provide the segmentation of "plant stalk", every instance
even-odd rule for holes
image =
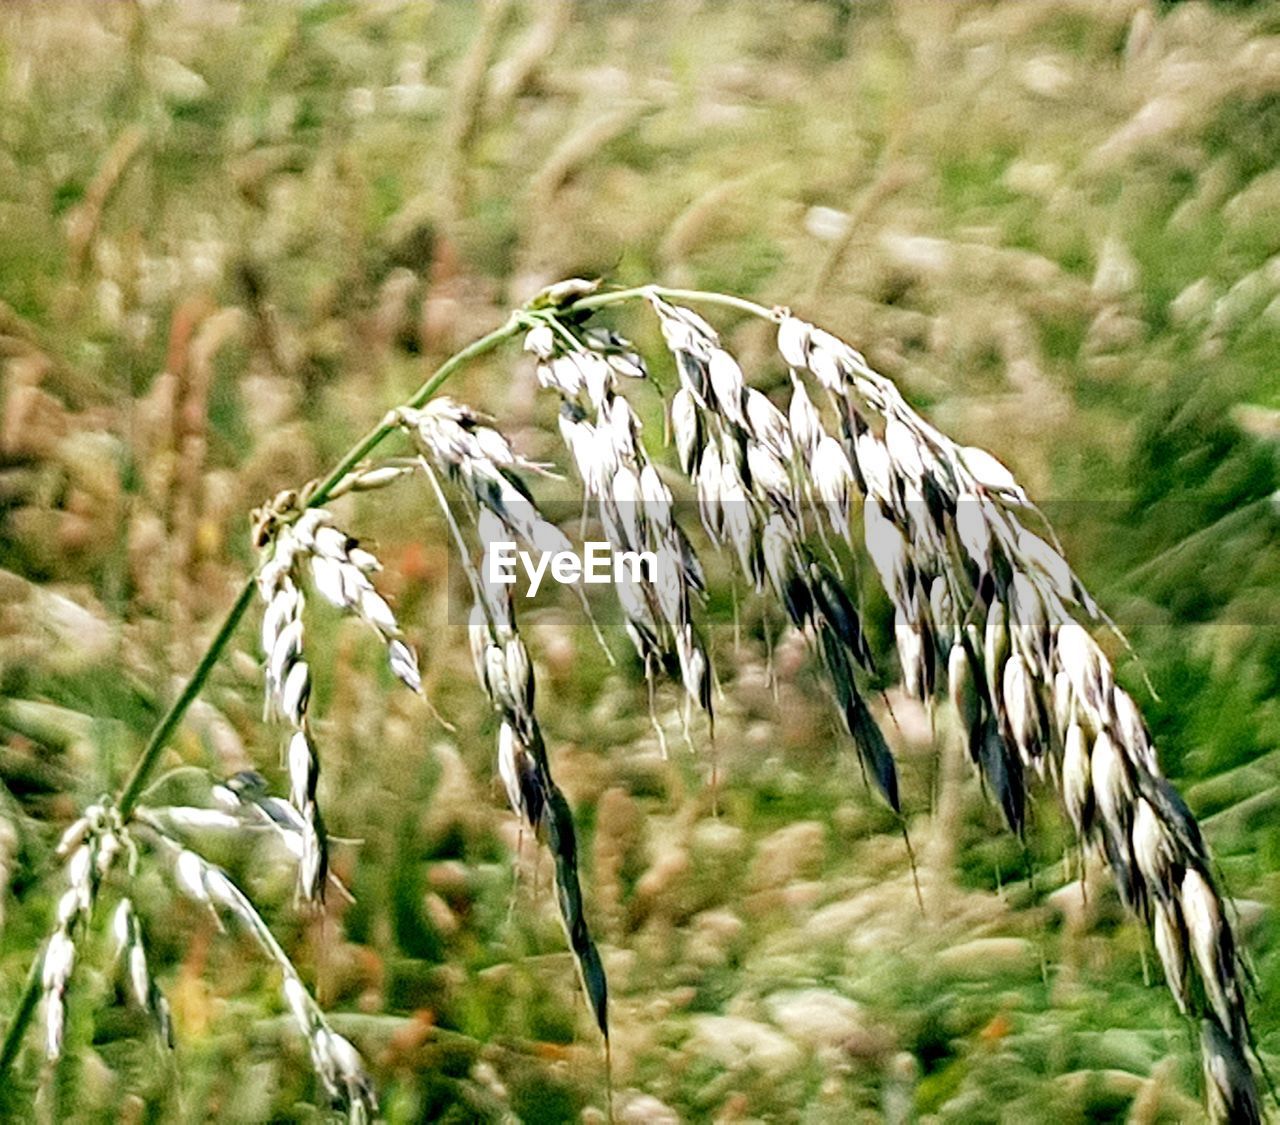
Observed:
[[[559,311],[566,313],[591,311],[636,299],[647,299],[653,295],[671,301],[686,301],[716,305],[741,311],[762,319],[773,321],[780,319],[777,310],[732,295],[704,291],[665,287],[656,285],[648,285],[640,287],[596,293],[579,299]]]
[[[6,1074],[18,1053],[25,1030],[34,1014],[40,996],[42,971],[44,959],[44,948],[42,947],[34,958],[17,1008],[6,1031],[3,1044],[0,1048],[0,1075]]]

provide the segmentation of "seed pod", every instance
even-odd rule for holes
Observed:
[[[75,959],[75,945],[70,935],[60,929],[54,932],[47,944],[41,970],[42,985],[46,992],[60,989],[70,976]]]
[[[908,588],[908,550],[907,543],[900,530],[888,519],[880,505],[874,498],[869,498],[864,505],[864,540],[867,551],[891,600],[896,603],[902,601]]]
[[[1072,722],[1065,735],[1062,768],[1062,781],[1063,799],[1068,815],[1080,837],[1084,839],[1092,828],[1093,807],[1092,771],[1088,744],[1084,731],[1078,722]]]
[[[711,394],[708,362],[704,356],[688,350],[678,350],[673,353],[683,389],[689,392],[699,409],[709,409]]]
[[[1021,655],[1015,651],[1004,664],[1002,691],[1002,701],[1010,732],[1025,765],[1030,765],[1038,761],[1042,752],[1042,725],[1038,700],[1029,670]]]
[[[610,484],[609,497],[621,522],[623,544],[633,550],[640,550],[645,546],[642,519],[642,500],[639,480],[632,470],[624,465],[617,470]]]
[[[734,548],[743,572],[754,583],[760,576],[759,551],[754,510],[738,471],[731,462],[725,461],[721,463],[721,483],[719,493],[719,503],[724,534]]]
[[[1228,998],[1224,969],[1224,925],[1217,897],[1203,874],[1194,867],[1188,867],[1183,877],[1179,897],[1191,947],[1208,999],[1222,1026],[1234,1028],[1239,1020],[1236,1009]]]
[[[400,639],[392,639],[388,644],[388,661],[394,675],[416,693],[421,693],[422,689],[421,673],[415,651]]]
[[[792,394],[789,406],[789,420],[791,433],[795,443],[810,466],[825,432],[820,417],[809,396],[802,382],[793,374],[792,379]]]
[[[809,567],[810,584],[814,603],[852,657],[865,667],[870,667],[872,655],[862,630],[860,617],[847,593],[827,567],[817,562],[810,562]]]
[[[659,611],[668,624],[678,628],[684,619],[687,594],[682,563],[674,545],[669,541],[665,541],[658,546],[654,592]]]
[[[766,575],[775,593],[780,595],[794,573],[794,541],[790,532],[781,516],[774,514],[766,521],[761,533],[762,555]]]
[[[290,741],[287,754],[287,770],[290,783],[290,799],[295,809],[301,809],[305,803],[315,798],[316,764],[314,752],[305,733],[300,730],[295,732]]]
[[[55,849],[55,856],[60,859],[64,858],[81,845],[87,837],[91,824],[90,818],[86,813],[73,822],[62,834]]]
[[[990,572],[992,568],[991,543],[991,530],[985,515],[982,502],[973,494],[962,494],[957,502],[954,520],[956,535],[966,553],[978,568],[979,576]]]
[[[777,343],[778,349],[786,363],[793,368],[803,368],[807,366],[807,356],[811,325],[793,316],[785,316],[779,324]]]
[[[399,630],[393,613],[387,602],[373,588],[366,588],[361,593],[358,603],[354,606],[361,617],[385,635],[390,635]]]
[[[951,646],[948,661],[948,688],[951,701],[972,749],[982,720],[982,704],[973,675],[970,657],[963,643],[956,643]]]
[[[1134,794],[1127,765],[1108,734],[1104,731],[1099,733],[1094,741],[1090,757],[1092,786],[1099,813],[1105,826],[1118,838],[1127,838]]]
[[[721,348],[713,348],[708,363],[708,375],[710,384],[721,413],[736,425],[745,430],[748,425],[742,402],[745,382],[741,369],[731,354]]]
[[[581,372],[582,384],[591,405],[599,409],[613,389],[614,381],[613,369],[603,358],[593,353],[580,353],[572,353]]]
[[[487,646],[485,652],[485,672],[484,679],[494,706],[500,710],[517,711],[519,704],[519,697],[508,679],[505,651],[501,646],[491,641]]]
[[[531,664],[527,649],[519,636],[513,636],[506,641],[503,649],[505,657],[505,674],[509,688],[517,702],[517,710],[532,714],[534,707],[535,683]]]
[[[749,430],[756,440],[778,458],[785,462],[792,454],[793,447],[792,436],[786,417],[770,400],[766,395],[752,387],[747,387],[745,391],[745,411]]]
[[[847,346],[830,334],[820,329],[811,329],[809,334],[808,367],[824,388],[834,393],[843,393],[846,378],[851,373],[847,359]]]
[[[756,494],[776,507],[790,509],[792,505],[792,486],[790,477],[785,466],[771,450],[762,444],[752,441],[747,444],[747,466],[752,485]]]
[[[1037,569],[1048,579],[1055,594],[1065,601],[1074,601],[1072,570],[1064,558],[1043,539],[1023,527],[1018,528],[1018,550],[1029,564]]]
[[[501,467],[512,467],[520,463],[507,439],[495,429],[481,425],[474,430],[473,437],[479,456]]]
[[[296,726],[301,724],[309,699],[311,684],[308,665],[304,660],[298,660],[289,670],[280,695],[280,707],[285,717]]]
[[[1176,859],[1172,840],[1157,817],[1153,808],[1144,798],[1138,797],[1135,802],[1132,831],[1133,853],[1139,870],[1152,892],[1159,893],[1174,882],[1174,866]]]
[[[691,624],[686,623],[683,629],[677,633],[676,644],[683,682],[688,695],[705,711],[710,715],[712,708],[710,667],[705,651],[694,632]]]
[[[1010,582],[1009,603],[1010,626],[1021,651],[1034,667],[1037,676],[1045,667],[1051,639],[1048,629],[1046,609],[1036,588],[1026,576],[1020,572],[1014,574]]]
[[[671,508],[673,501],[672,495],[652,463],[645,463],[639,475],[640,493],[646,520],[652,523],[658,530],[665,530],[671,524]]]
[[[627,618],[626,627],[639,656],[643,662],[658,652],[658,626],[643,585],[625,580],[615,584],[615,591],[622,609]]]
[[[177,855],[174,862],[175,877],[180,889],[195,901],[209,903],[209,894],[205,884],[203,862],[193,852],[183,849]]]
[[[723,474],[719,453],[714,445],[710,445],[703,452],[694,481],[700,516],[709,536],[716,542],[720,541],[723,525],[723,512],[721,504],[721,494]]]
[[[619,461],[633,459],[637,454],[637,440],[643,426],[628,402],[620,396],[613,396],[607,403],[601,414],[602,425],[606,422],[611,433],[615,456]]]
[[[1117,737],[1133,760],[1143,762],[1154,773],[1158,773],[1158,764],[1147,733],[1146,727],[1131,696],[1117,685],[1113,688],[1112,701]]]
[[[1007,467],[986,451],[978,447],[966,446],[958,450],[959,460],[977,485],[988,491],[999,495],[1003,498],[1026,504],[1026,496]]]
[[[554,355],[556,342],[554,332],[550,325],[545,323],[541,323],[534,326],[526,335],[523,342],[523,349],[542,360],[550,359]]]
[[[929,588],[929,612],[938,646],[939,652],[950,649],[958,631],[958,622],[956,617],[954,600],[946,578],[940,575],[934,578]]]
[[[867,431],[857,436],[854,447],[858,469],[868,496],[885,503],[891,503],[893,499],[892,481],[893,477],[892,461],[885,445]]]
[[[691,393],[683,387],[676,391],[671,400],[671,422],[681,468],[688,475],[692,476],[697,469],[702,445],[701,425],[697,406]]]
[[[811,473],[815,490],[819,498],[825,504],[831,526],[844,537],[848,535],[850,498],[855,483],[853,473],[846,455],[838,442],[828,435],[823,435],[812,460]]]
[[[1174,900],[1156,899],[1153,908],[1153,933],[1154,943],[1163,968],[1168,986],[1181,1012],[1185,1015],[1188,1009],[1185,951],[1187,942],[1179,917],[1178,908]]]
[[[887,461],[898,476],[914,483],[919,484],[925,478],[925,470],[922,452],[918,439],[908,426],[897,417],[890,417],[885,423],[883,447]],[[870,437],[869,433],[861,437]]]
[[[300,618],[294,618],[280,630],[273,647],[268,654],[267,676],[269,684],[278,685],[277,690],[282,689],[286,679],[299,659],[302,651],[303,626]]]
[[[498,746],[498,771],[507,794],[510,807],[527,826],[536,827],[540,816],[542,804],[536,784],[531,784],[530,778],[536,771],[526,749],[520,742],[513,727],[505,722],[500,726]]]
[[[1102,843],[1123,901],[1134,908],[1140,900],[1140,888],[1135,879],[1130,832],[1133,790],[1128,764],[1117,750],[1107,733],[1103,730],[1094,741],[1090,757],[1092,787],[1099,818]]]
[[[895,609],[894,633],[902,671],[904,691],[912,697],[923,700],[929,697],[931,690],[927,668],[925,639],[918,623],[907,614],[901,605]]]
[[[1023,771],[1020,759],[1008,750],[1003,741],[994,720],[988,719],[980,742],[978,759],[981,770],[1001,807],[1010,830],[1021,838],[1025,828],[1025,810],[1026,794],[1023,781]]]
[[[1071,686],[1070,679],[1064,671],[1060,670],[1054,675],[1053,684],[1053,697],[1054,719],[1056,730],[1064,735],[1068,728],[1075,719],[1075,711],[1073,693]]]
[[[845,721],[869,776],[888,804],[896,813],[901,811],[896,765],[883,734],[861,697],[852,692],[843,709]]]
[[[1005,607],[1002,602],[996,601],[989,606],[987,614],[983,650],[985,661],[984,673],[988,690],[992,703],[998,709],[1002,706],[1000,693],[1003,683],[1003,668],[1009,652],[1009,640],[1006,625]]]
[[[1226,1121],[1238,1125],[1260,1125],[1263,1119],[1251,1070],[1241,1051],[1212,1019],[1201,1020],[1202,1061],[1206,1080],[1206,1090],[1212,1118],[1218,1121]]]
[[[1079,623],[1068,620],[1059,625],[1057,633],[1057,663],[1068,675],[1078,704],[1084,708],[1092,723],[1099,729],[1105,725],[1109,713],[1113,688],[1112,675],[1109,664],[1094,641]]]

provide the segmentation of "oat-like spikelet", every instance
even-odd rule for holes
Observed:
[[[313,1067],[334,1107],[347,1114],[349,1122],[369,1122],[378,1110],[373,1085],[359,1054],[351,1043],[332,1029],[318,1005],[303,986],[292,963],[248,897],[223,870],[166,835],[157,820],[141,810],[140,817],[153,830],[156,842],[171,858],[175,884],[188,897],[229,918],[253,936],[266,956],[278,966],[283,976],[282,993],[286,1006],[307,1042]]]
[[[377,1101],[370,1077],[358,1052],[351,1042],[330,1027],[322,1012],[292,967],[284,965],[281,993],[286,1006],[307,1043],[313,1067],[332,1103],[346,1111],[349,1121],[356,1123],[370,1121],[376,1113]]]
[[[815,501],[837,534],[846,535],[856,482],[849,460],[838,442],[827,433],[817,411],[797,381],[788,417],[759,391],[746,386],[739,366],[704,319],[656,297],[652,301],[682,380],[672,418],[681,464],[693,483],[707,533],[730,550],[747,580],[777,597],[795,627],[805,634],[825,670],[843,720],[855,744],[865,774],[896,812],[900,806],[894,760],[859,687],[856,669],[871,671],[871,654],[862,633],[860,617],[836,575],[807,545],[804,513],[807,501]]]
[[[291,799],[302,819],[299,893],[306,901],[322,900],[327,880],[327,839],[317,797],[319,762],[308,720],[311,684],[310,666],[304,650],[305,582],[336,607],[365,621],[378,635],[386,647],[390,669],[410,690],[421,694],[422,684],[416,653],[402,638],[393,611],[369,578],[381,568],[377,558],[354,539],[335,527],[330,512],[314,507],[303,512],[293,524],[272,524],[263,516],[258,534],[267,558],[258,572],[257,585],[265,605],[260,639],[266,660],[264,675],[268,706],[295,728],[287,752]],[[273,528],[273,534],[262,534],[262,525]]]
[[[168,1048],[173,1048],[173,1029],[168,1002],[158,987],[150,971],[140,922],[129,898],[122,898],[112,919],[112,934],[117,964],[127,982],[128,993],[134,1002],[151,1016],[161,1043]]]
[[[791,316],[783,316],[778,333],[778,350],[792,369],[815,376],[841,420],[842,441],[865,498],[863,525],[866,549],[895,608],[895,633],[905,686],[920,698],[929,698],[942,671],[963,724],[971,752],[1016,833],[1024,829],[1027,780],[1031,774],[1057,782],[1067,815],[1083,843],[1106,857],[1122,899],[1149,924],[1169,986],[1181,1010],[1202,1017],[1206,1081],[1217,1110],[1235,1120],[1257,1120],[1256,1093],[1245,1055],[1252,1045],[1243,992],[1245,973],[1197,824],[1179,795],[1162,775],[1149,734],[1130,695],[1115,684],[1111,662],[1081,621],[1107,621],[1058,549],[1027,525],[1044,521],[1007,468],[983,450],[956,445],[914,412],[891,383],[871,370],[863,357],[838,339]],[[813,427],[815,412],[793,400],[792,437]]]
[[[598,1027],[607,1042],[609,1038],[607,984],[603,964],[587,924],[579,878],[576,833],[570,806],[553,779],[542,733],[534,710],[535,682],[531,661],[517,628],[509,588],[477,587],[481,594],[473,609],[470,622],[471,643],[478,677],[499,718],[498,770],[513,811],[534,835],[545,842],[553,857],[559,913],[585,994]]]
[[[78,952],[78,944],[91,920],[101,882],[122,850],[132,854],[132,842],[114,807],[106,803],[94,803],[64,832],[54,854],[65,861],[66,887],[58,901],[54,927],[44,951],[40,980],[45,1026],[45,1054],[49,1063],[56,1063],[63,1052],[66,1017],[66,998]]]
[[[469,643],[477,678],[499,718],[498,770],[512,810],[537,838],[545,841],[554,859],[559,912],[588,1003],[607,1046],[608,1040],[607,983],[600,957],[587,926],[578,876],[576,836],[570,809],[553,778],[535,707],[536,687],[531,659],[517,627],[510,586],[489,583],[488,552],[506,529],[513,529],[508,504],[494,503],[492,490],[483,482],[493,482],[498,467],[480,445],[496,449],[501,438],[477,435],[479,420],[465,408],[446,400],[400,420],[411,428],[424,453],[423,467],[454,538],[476,600],[469,619]],[[483,556],[479,570],[473,565],[465,539],[431,463],[465,485],[480,508],[476,521]],[[530,497],[521,522],[530,527],[545,522]],[[528,465],[512,453],[507,465]]]
[[[583,483],[586,498],[595,508],[606,536],[616,550],[652,555],[657,565],[634,580],[614,583],[628,631],[651,688],[664,668],[680,681],[689,699],[712,717],[712,663],[695,615],[705,585],[702,569],[690,542],[674,517],[673,496],[643,445],[640,420],[617,388],[617,376],[644,378],[648,370],[628,342],[613,332],[587,329],[578,338],[566,329],[560,336],[541,323],[528,332],[524,347],[536,356],[538,383],[560,395],[559,429],[569,456]],[[735,521],[727,530],[747,566],[754,554],[749,530],[734,512]],[[678,443],[689,457],[697,435],[686,435],[682,428],[687,420],[696,426],[696,414],[678,412],[678,403],[673,406]],[[728,355],[716,370],[722,388],[741,381],[741,373]],[[665,748],[665,739],[655,715],[653,723]],[[716,494],[727,485],[717,475]],[[684,326],[695,332],[693,320]]]
[[[219,808],[215,809],[171,806],[148,810],[182,832],[209,827],[269,830],[279,841],[283,849],[301,866],[317,853],[307,839],[311,831],[309,818],[299,811],[298,803],[271,795],[266,778],[252,770],[244,770],[211,787],[210,795]],[[310,770],[310,757],[314,752],[304,736],[300,745],[298,731],[290,742],[287,764],[291,775],[297,771]],[[351,893],[332,871],[326,871],[327,884],[346,901],[353,901]],[[306,803],[304,783],[298,794],[304,807]],[[305,751],[306,761],[297,761]]]
[[[306,711],[310,675],[294,672],[300,663],[305,670],[302,643],[303,580],[309,578],[314,589],[335,607],[359,617],[377,633],[387,647],[389,667],[412,691],[421,692],[421,681],[416,654],[402,639],[393,611],[369,578],[382,567],[375,556],[333,525],[331,513],[315,507],[304,512],[294,524],[282,526],[268,545],[268,558],[259,571],[258,586],[265,605],[261,639],[267,660],[267,687],[280,713],[296,726]]]
[[[461,483],[479,508],[494,515],[511,536],[540,551],[553,552],[570,548],[570,543],[562,531],[544,518],[516,471],[544,472],[545,467],[517,455],[505,437],[470,408],[449,398],[439,398],[420,409],[402,409],[394,416],[428,458],[451,479]]]

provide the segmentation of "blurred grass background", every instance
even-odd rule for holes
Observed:
[[[79,804],[116,785],[251,565],[247,512],[320,471],[441,360],[549,282],[572,275],[717,288],[792,308],[851,340],[943,429],[1001,455],[1048,508],[1079,571],[1135,644],[1120,674],[1145,704],[1166,767],[1205,821],[1259,976],[1254,1018],[1264,1056],[1280,1057],[1280,709],[1280,480],[1280,4],[1133,0],[790,0],[748,5],[708,0],[214,3],[10,3],[0,6],[0,726],[0,1011],[10,1011],[52,907],[51,844]],[[580,819],[589,910],[611,977],[619,1120],[1008,1121],[1188,1120],[1199,1115],[1198,1060],[1141,934],[1095,871],[1084,901],[1055,810],[1041,804],[1024,854],[961,761],[945,707],[934,718],[891,693],[926,904],[920,916],[895,822],[868,793],[795,643],[779,647],[776,700],[752,629],[735,648],[729,599],[716,601],[724,698],[716,752],[681,749],[674,693],[659,699],[677,753],[661,761],[636,668],[607,666],[570,601],[525,612],[554,768]],[[446,605],[448,543],[425,494],[405,488],[338,506],[388,565],[382,580],[423,656],[431,698],[459,727],[451,736],[390,683],[375,643],[333,615],[313,628],[325,811],[355,903],[316,921],[295,914],[288,870],[231,840],[205,849],[245,879],[323,1002],[372,1063],[389,1120],[603,1120],[604,1068],[550,902],[548,872],[517,836],[492,772],[494,725],[471,679],[464,629]],[[304,1051],[248,938],[224,935],[147,870],[135,894],[179,1034],[176,1065],[160,1061],[140,1017],[116,1004],[105,950],[92,946],[73,986],[72,1046],[50,1120],[308,1120],[320,1116]],[[278,733],[260,723],[256,636],[246,626],[169,758],[223,775],[253,762],[279,784]],[[554,451],[528,364],[511,351],[463,374],[450,391],[495,412],[528,453]],[[783,385],[765,326],[719,321],[761,388]],[[616,322],[654,353],[653,324],[626,314]],[[10,1098],[30,1098],[39,1069],[31,1051]],[[652,394],[635,399],[656,443],[662,414]]]

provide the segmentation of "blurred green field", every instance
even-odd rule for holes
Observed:
[[[774,3],[573,0],[58,3],[0,4],[0,1020],[7,1022],[59,891],[51,848],[80,805],[117,786],[253,564],[248,512],[279,490],[314,478],[441,361],[548,283],[569,275],[712,288],[790,307],[850,340],[941,429],[1000,455],[1048,510],[1079,573],[1131,639],[1137,660],[1112,652],[1215,851],[1258,979],[1253,1014],[1262,1057],[1280,1065],[1280,2],[778,0]],[[649,1121],[1184,1121],[1202,1113],[1196,1040],[1164,988],[1158,964],[1098,870],[1083,901],[1058,811],[1041,801],[1024,852],[970,773],[946,706],[933,715],[889,691],[925,905],[921,917],[896,822],[867,789],[798,645],[778,648],[779,691],[770,691],[755,608],[714,601],[723,687],[715,751],[682,747],[674,691],[658,699],[675,752],[660,757],[638,666],[608,666],[571,598],[523,613],[553,765],[579,819],[588,910],[611,979],[615,1119]],[[456,733],[393,685],[375,641],[333,613],[312,628],[325,814],[354,903],[308,919],[292,908],[292,873],[265,850],[213,838],[206,851],[244,879],[323,1004],[371,1062],[388,1121],[604,1121],[605,1069],[549,894],[549,869],[518,836],[493,770],[494,721],[472,678],[464,622],[448,604],[449,542],[426,491],[406,486],[336,506],[387,565],[380,580],[423,658],[427,690]],[[281,1012],[277,979],[245,936],[225,935],[146,866],[134,894],[175,1016],[178,1050],[163,1060],[139,1014],[117,1003],[105,942],[93,941],[74,981],[69,1057],[43,1093],[37,1048],[23,1055],[4,1111],[58,1121],[321,1120],[305,1048]],[[246,626],[165,761],[225,775],[253,763],[283,792],[278,730],[262,723],[256,629]],[[449,392],[495,413],[529,455],[555,457],[553,413],[515,347],[463,372]],[[715,318],[762,390],[785,384],[765,326]],[[891,668],[889,603],[867,590],[872,633]],[[650,320],[622,313],[615,320],[653,355],[661,340]],[[662,408],[654,395],[635,399],[656,444]],[[617,653],[626,647],[617,614],[600,609]]]

